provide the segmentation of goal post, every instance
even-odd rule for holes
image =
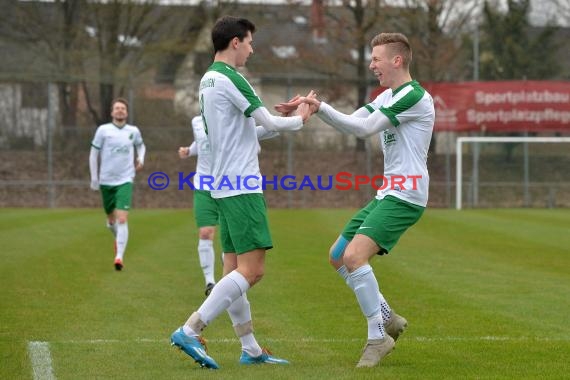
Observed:
[[[497,137],[483,136],[479,137],[471,136],[457,138],[456,143],[456,210],[462,210],[462,193],[463,169],[462,171],[463,158],[462,151],[464,143],[570,143],[570,137]]]

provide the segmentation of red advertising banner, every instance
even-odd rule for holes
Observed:
[[[422,83],[423,87],[433,96],[436,113],[435,131],[459,131],[506,132],[527,131],[531,132],[554,131],[561,131],[570,132],[570,82],[540,81],[499,81],[493,82],[433,83]]]

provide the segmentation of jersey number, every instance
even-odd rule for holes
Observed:
[[[200,102],[200,111],[204,126],[204,129],[207,136],[208,134],[208,128],[204,113],[204,96],[205,95],[201,94],[199,104]]]

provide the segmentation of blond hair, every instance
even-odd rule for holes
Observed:
[[[384,45],[388,45],[388,49],[392,55],[401,55],[404,68],[408,68],[412,60],[412,50],[409,42],[407,38],[404,34],[398,33],[380,33],[372,39],[370,44],[373,49],[376,46]]]

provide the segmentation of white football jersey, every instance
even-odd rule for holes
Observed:
[[[118,127],[111,123],[107,123],[98,127],[91,145],[100,151],[101,164],[99,174],[99,183],[102,185],[117,186],[128,182],[132,182],[135,176],[134,155],[135,146],[139,146],[143,144],[142,135],[137,127],[127,124],[122,127]]]
[[[381,112],[390,119],[392,126],[380,133],[380,143],[384,156],[384,176],[387,182],[381,186],[380,180],[376,183],[380,188],[377,193],[377,198],[382,199],[387,195],[391,195],[414,204],[425,207],[427,205],[429,189],[429,176],[427,168],[427,157],[435,120],[435,112],[432,96],[414,80],[403,85],[394,91],[388,89],[383,92],[372,102],[364,106],[370,112]]]
[[[214,180],[211,194],[213,198],[221,198],[250,193],[262,193],[262,180],[258,160],[259,147],[255,121],[251,114],[256,109],[263,106],[261,101],[248,81],[234,68],[222,62],[214,62],[201,79],[199,93],[200,108],[211,149],[211,168],[210,173]]]

